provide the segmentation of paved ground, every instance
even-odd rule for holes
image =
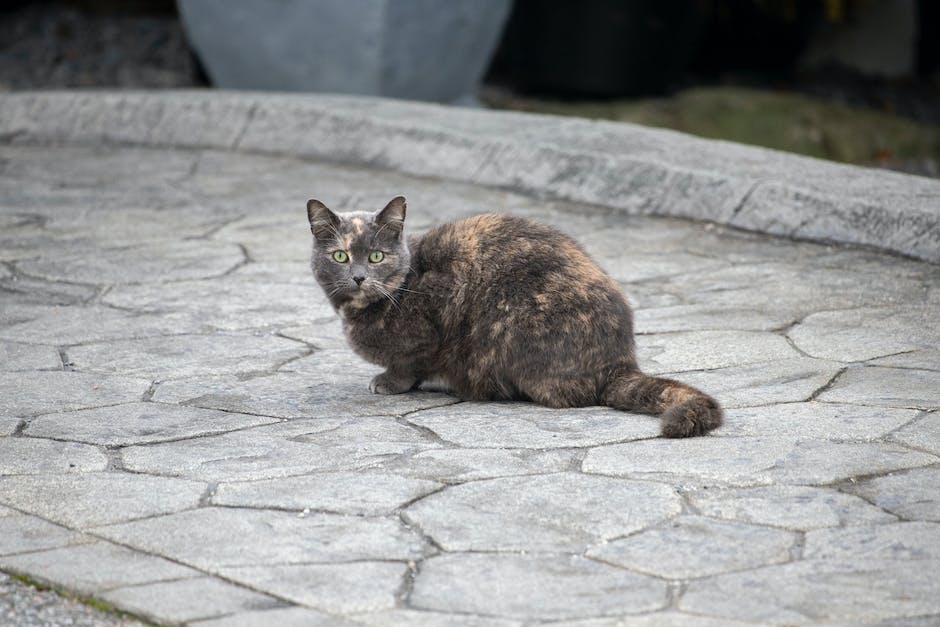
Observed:
[[[668,219],[620,217],[505,192],[366,169],[224,152],[4,145],[0,151],[0,567],[158,621],[218,624],[512,625],[549,623],[586,626],[629,625],[860,624],[932,625],[940,622],[940,267],[864,251],[793,242]],[[337,209],[378,207],[398,192],[408,196],[411,230],[481,211],[500,210],[537,217],[571,232],[625,286],[636,307],[640,361],[648,372],[673,374],[716,395],[728,408],[728,425],[709,437],[679,441],[658,440],[656,419],[598,408],[557,412],[525,404],[463,403],[429,391],[394,397],[371,396],[366,385],[376,371],[346,350],[335,317],[309,275],[304,200],[314,195]]]

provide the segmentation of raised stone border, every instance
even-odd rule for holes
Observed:
[[[940,263],[940,181],[845,165],[726,142],[699,139],[680,133],[619,123],[519,113],[467,109],[363,97],[212,91],[110,92],[64,92],[23,92],[0,95],[0,141],[30,143],[130,144],[234,150],[377,166],[407,173],[515,189],[540,196],[600,205],[631,214],[653,214],[692,218],[794,238],[865,245]]]

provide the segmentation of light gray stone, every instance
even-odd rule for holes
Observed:
[[[784,360],[800,356],[783,337],[769,332],[743,331],[696,331],[642,336],[637,338],[637,357],[643,370],[653,374],[734,367],[763,362]]]
[[[304,355],[309,349],[293,341],[272,336],[215,334],[211,335],[183,335],[114,341],[82,345],[69,349],[68,354],[76,369],[86,372],[118,373],[158,379],[185,378],[203,375],[261,371],[270,370],[281,362]]]
[[[0,478],[0,502],[70,527],[80,529],[168,513],[196,507],[207,486],[201,483],[171,478],[111,472],[85,472],[60,475],[25,475]]]
[[[666,606],[666,586],[664,582],[575,556],[547,555],[453,554],[430,558],[424,562],[415,581],[409,603],[415,608],[487,615],[525,620],[547,620],[648,612]]]
[[[61,368],[62,364],[57,351],[54,347],[0,341],[0,370],[9,371],[51,369]]]
[[[149,382],[143,379],[126,377],[97,375],[65,371],[36,371],[38,372],[0,373],[0,416],[24,416],[138,401],[149,388]]]
[[[448,448],[423,451],[408,457],[399,458],[382,466],[386,470],[398,474],[453,483],[509,476],[542,474],[560,472],[570,468],[575,455],[573,451],[552,449],[544,451],[536,451],[523,449],[453,449]]]
[[[91,542],[95,539],[90,537],[32,516],[15,514],[0,517],[0,555],[5,556],[70,546]]]
[[[608,618],[562,621],[547,623],[553,627],[753,627],[753,623],[733,620],[725,618],[719,619],[701,616],[695,616],[674,611],[663,611],[650,614],[612,618]]]
[[[812,402],[788,403],[754,407],[734,408],[727,412],[725,424],[714,434],[722,436],[777,436],[807,439],[857,440],[873,440],[881,437],[913,420],[919,413],[915,410],[874,407],[835,403]]]
[[[903,307],[866,308],[849,310],[820,312],[809,316],[786,333],[802,351],[814,357],[846,362],[861,361],[938,345],[940,341],[940,329],[937,324],[935,310],[930,307],[918,307],[906,302]]]
[[[189,316],[209,328],[227,331],[302,324],[310,320],[333,316],[333,311],[315,286],[308,265],[305,269],[306,284],[293,284],[281,279],[274,281],[250,280],[234,274],[214,281],[184,281],[165,284],[151,284],[118,286],[108,292],[102,301],[113,306],[149,313],[175,314],[177,318]],[[253,263],[241,269],[250,268]]]
[[[217,375],[176,380],[160,384],[153,397],[154,401],[191,405],[205,408],[291,419],[340,416],[375,416],[404,415],[418,410],[454,404],[459,400],[449,395],[419,391],[396,395],[379,395],[369,392],[368,385],[370,378],[353,372],[348,375],[336,372],[331,379],[324,381],[300,373],[284,372],[243,380],[235,376]],[[381,371],[376,367],[372,376]]]
[[[855,484],[846,485],[843,489],[867,499],[879,507],[889,511],[905,519],[914,520],[926,520],[940,522],[940,468],[934,467],[914,469],[879,477],[874,477]]]
[[[396,520],[313,513],[302,517],[296,513],[232,508],[204,508],[161,517],[97,528],[96,534],[122,544],[172,559],[207,571],[216,572],[223,567],[368,560],[412,560],[421,558],[425,548],[424,542]]]
[[[894,367],[911,368],[927,370],[936,370],[940,369],[940,349],[929,349],[916,350],[875,359],[868,362],[871,365],[876,365]]]
[[[416,430],[399,424],[390,418],[359,418],[351,417],[295,421],[220,435],[154,445],[129,447],[123,450],[124,467],[134,471],[178,476],[210,481],[232,481],[262,479],[308,474],[319,471],[364,470],[380,466],[401,457],[438,447]]]
[[[826,390],[819,395],[819,400],[881,406],[932,409],[940,407],[940,371],[879,367],[850,368],[843,374]]]
[[[0,558],[0,566],[26,574],[34,579],[47,582],[84,595],[88,595],[111,589],[159,581],[199,577],[199,572],[157,557],[137,552],[106,542],[90,542],[85,544]]]
[[[852,560],[807,560],[692,581],[679,603],[679,609],[695,614],[775,624],[810,625],[833,621],[855,624],[940,613],[940,599],[935,579],[924,576],[940,567],[940,560],[893,560],[873,559],[863,556]]]
[[[652,334],[693,331],[741,331],[745,330],[758,331],[770,331],[784,327],[793,320],[784,312],[771,310],[731,308],[706,304],[696,304],[638,308],[634,312],[634,328],[638,334]]]
[[[102,600],[155,621],[164,622],[186,622],[275,606],[277,601],[265,595],[242,588],[212,577],[201,577],[178,581],[153,583],[116,589],[100,594]]]
[[[793,439],[781,438],[696,438],[680,440],[667,440],[659,439],[597,447],[590,450],[581,465],[585,472],[608,475],[641,477],[676,476],[695,478],[700,481],[714,481],[736,485],[758,485],[771,483],[767,471],[794,449],[796,443]]]
[[[766,472],[775,482],[795,484],[822,485],[855,477],[929,465],[940,461],[936,456],[911,450],[902,446],[875,442],[868,443],[804,441],[800,443],[778,460],[774,467]]]
[[[197,621],[189,623],[199,627],[268,627],[274,625],[281,627],[308,627],[312,625],[319,627],[353,627],[359,624],[348,620],[303,607],[291,606],[291,607],[239,612],[218,618]]]
[[[141,402],[38,416],[30,421],[23,433],[27,435],[77,441],[108,446],[121,446],[175,440],[238,430],[243,428],[278,422],[272,418],[150,402],[146,403]]]
[[[12,434],[18,427],[21,421],[20,419],[14,416],[0,416],[0,436],[7,436]]]
[[[797,536],[790,532],[733,521],[719,521],[697,516],[680,516],[657,527],[639,532],[628,537],[592,547],[585,555],[632,570],[672,579],[689,579],[788,561]]]
[[[217,505],[324,511],[336,513],[371,516],[391,513],[402,505],[427,494],[442,486],[437,482],[399,477],[394,475],[370,472],[330,472],[318,474],[256,481],[220,484],[210,502]]]
[[[95,447],[83,444],[32,438],[24,438],[2,437],[0,441],[0,478],[4,475],[21,475],[55,473],[82,473],[92,471],[104,470],[108,463],[107,457]]]
[[[664,484],[589,476],[573,473],[561,473],[541,476],[504,478],[472,482],[447,488],[412,505],[405,512],[405,519],[417,525],[447,551],[559,551],[580,552],[592,544],[634,532],[678,514],[681,508],[680,501],[674,490]]]
[[[75,344],[129,338],[140,338],[178,334],[182,332],[192,333],[205,330],[208,326],[200,320],[178,314],[135,314],[97,305],[90,306],[44,307],[24,321],[0,328],[0,336],[8,339],[59,345]]]
[[[512,402],[508,403],[463,403],[454,406],[422,411],[408,416],[408,421],[431,430],[445,440],[467,447],[492,448],[522,448],[543,449],[592,446],[605,443],[656,437],[659,433],[659,422],[654,418],[598,407],[559,410],[542,407],[527,403]]]
[[[696,509],[705,516],[780,527],[797,530],[888,522],[895,521],[895,517],[871,505],[860,498],[828,488],[801,486],[774,485],[765,487],[697,490],[690,493],[687,498]]]
[[[62,252],[48,255],[35,260],[24,261],[19,264],[21,271],[33,277],[53,281],[61,281],[96,284],[116,284],[139,283],[218,277],[233,269],[245,260],[241,249],[231,244],[201,240],[168,240],[160,242],[145,243],[123,248],[106,248],[98,250],[95,254]]]
[[[357,612],[368,612],[394,608],[396,604],[396,594],[408,572],[407,564],[390,562],[364,561],[344,564],[315,564],[279,565],[235,568],[223,568],[220,572],[226,579],[240,583],[253,589],[269,593],[280,598],[319,610],[337,614],[347,614]]]
[[[746,407],[791,402],[806,401],[818,390],[827,384],[840,370],[839,365],[833,362],[800,357],[699,372],[677,373],[676,379],[705,391],[715,397],[725,408]]]
[[[901,428],[890,436],[891,440],[903,443],[912,447],[928,451],[940,457],[940,413],[932,412]]]
[[[350,617],[358,625],[366,625],[370,627],[436,627],[442,625],[457,627],[522,627],[524,623],[514,620],[463,614],[448,613],[409,609],[395,609],[380,612],[356,614]]]
[[[940,524],[932,522],[898,522],[891,524],[869,525],[844,528],[822,529],[807,532],[804,550],[804,559],[834,560],[855,558],[866,559],[915,560],[940,559]]]

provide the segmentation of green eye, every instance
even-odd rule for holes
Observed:
[[[333,260],[339,263],[346,263],[349,258],[346,252],[341,250],[337,250],[332,253]]]
[[[372,263],[378,263],[384,260],[384,252],[376,250],[371,252],[368,260]]]

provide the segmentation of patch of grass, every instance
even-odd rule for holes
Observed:
[[[666,99],[565,102],[532,99],[493,94],[484,97],[493,107],[628,122],[677,130],[706,138],[727,140],[837,161],[865,165],[878,165],[888,161],[927,160],[940,163],[940,128],[872,110],[829,102],[796,93],[740,88],[691,88]]]

